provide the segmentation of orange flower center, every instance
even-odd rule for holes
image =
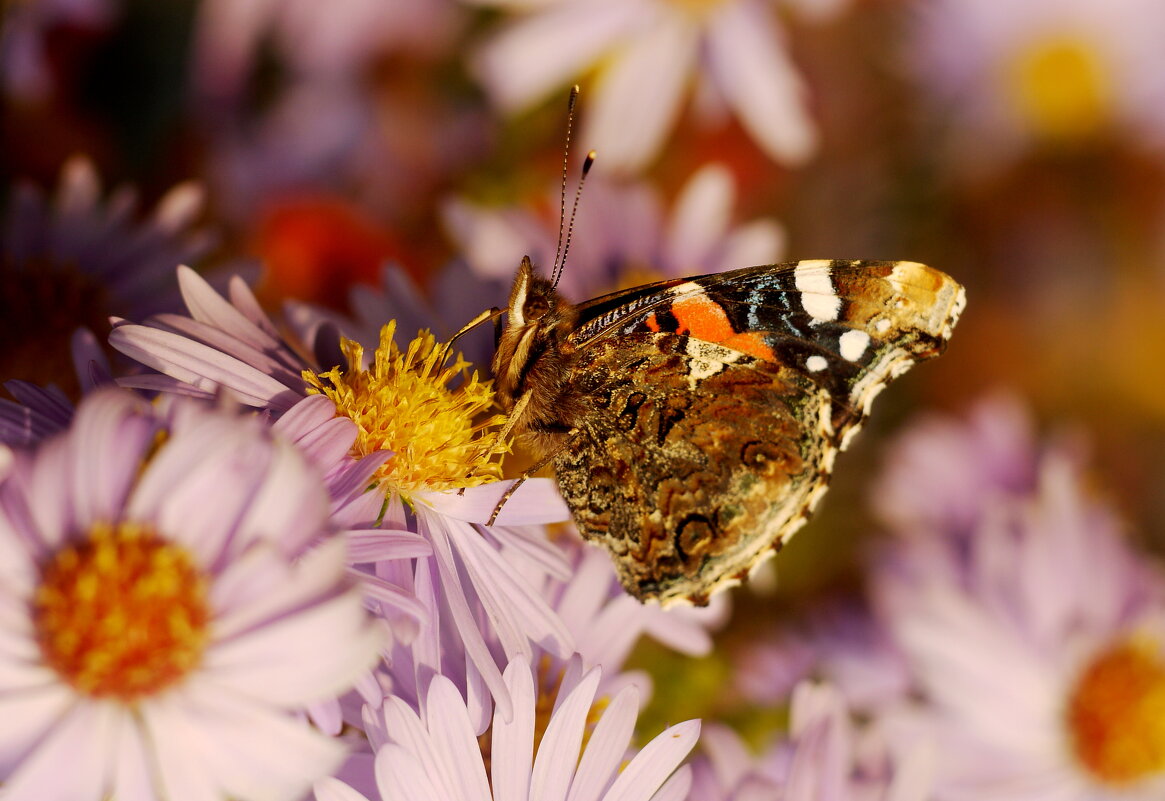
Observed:
[[[100,523],[93,526],[87,541],[60,549],[45,566],[33,603],[35,628],[44,660],[78,691],[94,697],[113,698],[129,702],[176,684],[200,663],[208,637],[209,606],[206,580],[185,549],[159,537],[151,528],[131,523],[110,524]]]
[[[1139,641],[1127,641],[1101,654],[1080,676],[1070,697],[1067,713],[1067,723],[1075,755],[1091,774],[1108,784],[1126,785],[1165,770],[1165,667],[1155,644]]]

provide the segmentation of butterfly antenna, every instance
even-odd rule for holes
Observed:
[[[553,284],[556,288],[564,266],[571,242],[575,220],[584,183],[589,172],[594,163],[597,154],[592,149],[587,155],[582,166],[579,182],[576,191],[569,222],[567,228],[565,242],[562,250],[561,259],[556,259],[556,268],[553,274]]]
[[[554,264],[551,273],[557,272],[562,249],[565,223],[566,217],[565,212],[569,154],[575,109],[580,89],[578,85],[574,85],[571,89],[568,101],[568,113],[564,152],[560,193],[560,222]]]

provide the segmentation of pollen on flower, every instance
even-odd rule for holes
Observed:
[[[1091,774],[1104,782],[1115,785],[1127,785],[1165,770],[1165,664],[1155,643],[1134,640],[1123,642],[1101,654],[1080,675],[1069,700],[1066,720],[1075,754]]]
[[[387,488],[405,495],[417,490],[440,490],[476,485],[500,478],[504,446],[499,440],[501,415],[480,419],[493,403],[492,381],[479,379],[459,353],[453,364],[446,364],[445,346],[424,330],[402,351],[394,344],[395,320],[382,327],[371,367],[366,370],[362,345],[344,338],[340,345],[349,364],[320,374],[304,371],[309,391],[325,394],[336,404],[338,412],[356,422],[359,434],[353,450],[358,458],[382,449],[395,452],[377,476]],[[449,387],[456,378],[462,379],[458,387]]]
[[[80,693],[130,702],[176,684],[200,663],[208,637],[209,607],[206,581],[184,548],[161,538],[149,527],[123,521],[117,524],[99,523],[92,526],[86,540],[60,549],[44,566],[33,604],[37,639],[46,663]]]
[[[1081,38],[1061,36],[1041,41],[1025,48],[1011,63],[1006,80],[1014,108],[1039,135],[1050,141],[1070,142],[1085,139],[1095,134],[1105,124],[1110,98],[1110,91],[1103,66],[1095,49]]]

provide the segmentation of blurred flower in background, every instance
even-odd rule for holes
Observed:
[[[604,0],[194,1],[174,3],[26,0],[4,6],[0,40],[0,544],[2,615],[0,689],[0,795],[83,798],[301,798],[311,785],[319,801],[426,797],[644,801],[865,798],[911,801],[1150,799],[1165,793],[1165,573],[1165,400],[1158,369],[1165,359],[1164,7],[1149,0],[989,3],[966,0]],[[644,607],[620,590],[608,554],[581,542],[548,475],[515,481],[531,456],[503,438],[488,374],[496,334],[488,322],[444,347],[470,318],[504,304],[522,255],[548,270],[574,202],[579,152],[599,151],[579,201],[559,290],[574,302],[644,282],[801,258],[915,259],[936,265],[966,285],[970,305],[947,354],[891,387],[836,472],[831,493],[763,581],[716,597],[708,608]],[[564,166],[567,91],[582,86]]]

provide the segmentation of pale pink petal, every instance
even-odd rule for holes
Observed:
[[[343,759],[344,747],[340,741],[321,735],[304,723],[281,713],[227,695],[201,694],[195,707],[188,707],[179,696],[143,706],[142,713],[157,749],[166,796],[179,800],[230,797],[245,799],[297,799],[314,781],[331,772]]]
[[[177,380],[190,384],[196,389],[214,393],[220,386],[229,390],[243,402],[255,406],[269,406],[278,410],[290,409],[303,395],[291,391],[280,382],[240,360],[207,346],[175,334],[140,325],[124,324],[116,327],[110,334],[109,341],[112,347],[133,359]]]
[[[273,542],[287,555],[297,555],[319,537],[327,522],[330,509],[330,498],[317,468],[308,462],[292,443],[278,439],[268,444],[273,451],[271,462],[251,496],[234,528],[232,545],[236,548],[257,540]]]
[[[538,101],[554,90],[577,78],[585,69],[629,32],[640,28],[650,19],[649,4],[632,0],[607,0],[603,2],[560,3],[546,11],[516,22],[493,38],[473,56],[471,63],[474,74],[483,83],[498,105],[509,113]]]
[[[49,732],[69,718],[71,708],[78,702],[75,692],[61,681],[55,672],[48,668],[40,668],[42,674],[35,685],[5,685],[5,691],[0,696],[0,773],[7,773]]]
[[[555,710],[540,742],[531,775],[531,797],[546,801],[563,801],[574,776],[586,722],[601,676],[601,670],[596,666],[590,670]]]
[[[624,758],[633,733],[639,709],[639,693],[634,687],[627,687],[616,695],[605,710],[591,735],[578,767],[575,779],[571,786],[568,801],[597,801],[610,784]]]
[[[688,180],[676,201],[664,238],[665,261],[682,273],[694,273],[711,260],[713,251],[724,237],[728,229],[735,200],[735,184],[731,174],[723,164],[710,164],[703,167]]]
[[[355,563],[375,562],[387,559],[397,559],[424,557],[432,555],[432,547],[424,538],[414,532],[405,530],[363,529],[346,532],[349,544],[349,561]]]
[[[667,728],[645,746],[618,776],[605,796],[603,801],[647,801],[675,770],[695,745],[699,737],[700,721],[690,720]]]
[[[656,793],[651,796],[651,801],[684,801],[689,798],[692,785],[692,771],[690,765],[681,765]],[[747,798],[735,796],[733,801],[773,801],[771,793],[760,798]]]
[[[98,801],[105,798],[111,788],[109,772],[113,759],[111,735],[115,728],[115,715],[124,714],[110,704],[94,703],[80,703],[75,706],[48,731],[46,735],[5,780],[3,785],[4,797],[12,799],[36,799],[40,801]]]
[[[553,480],[544,478],[532,478],[523,482],[506,501],[493,525],[514,526],[566,521],[570,519],[570,513]],[[462,490],[437,493],[428,492],[416,494],[416,500],[429,505],[446,517],[476,523],[486,523],[502,498],[516,480],[506,480],[466,488]]]
[[[313,787],[315,801],[370,801],[368,798],[340,780],[332,777],[326,777],[317,781]]]
[[[464,701],[453,683],[444,676],[438,676],[430,684],[425,712],[427,728],[433,733],[433,744],[446,776],[455,787],[455,798],[490,800],[490,790],[482,760],[481,750]]]
[[[642,32],[620,52],[599,80],[580,139],[596,150],[604,170],[616,173],[637,171],[657,154],[665,136],[672,127],[680,111],[683,92],[687,85],[698,51],[698,31],[692,20],[682,14],[661,15],[654,25]]]
[[[443,789],[434,786],[434,780],[440,776],[432,774],[423,760],[417,758],[415,752],[390,742],[378,750],[375,760],[377,783],[384,801],[433,801],[437,799],[444,801],[460,801]]]
[[[154,784],[155,767],[150,745],[145,738],[145,733],[135,718],[127,714],[119,714],[116,719],[116,730],[111,736],[115,758],[111,797],[121,801],[154,801],[156,794]]]
[[[493,727],[491,737],[491,773],[494,801],[528,801],[528,794],[534,745],[534,738],[536,694],[529,664],[519,660],[512,660],[506,669],[503,676],[513,701],[513,714],[508,721],[496,708],[493,717]]]
[[[205,324],[261,352],[270,352],[283,350],[283,343],[275,336],[258,326],[241,311],[215,291],[208,282],[188,267],[180,266],[177,271],[178,281],[186,305],[192,319]],[[232,282],[232,290],[242,282],[235,276]]]
[[[388,786],[381,774],[384,769],[391,768],[394,773],[401,774],[406,763],[416,771],[410,770],[411,775],[427,777],[426,784],[438,784],[430,798],[456,798],[447,775],[442,768],[441,759],[434,749],[430,735],[413,709],[400,699],[392,696],[386,699],[384,710],[385,728],[395,744],[404,749],[404,753],[397,752],[391,744],[382,747],[377,756],[376,769],[379,786],[383,794]],[[412,795],[402,795],[402,799],[417,797]],[[389,749],[389,756],[384,756],[385,749]]]
[[[756,220],[738,227],[731,232],[721,244],[717,259],[710,265],[713,271],[719,271],[757,265],[775,264],[780,260],[786,248],[786,236],[784,228],[773,220]]]
[[[798,75],[785,50],[782,36],[776,26],[768,7],[756,2],[722,3],[707,31],[709,65],[721,90],[754,140],[774,159],[795,164],[807,160],[816,147],[816,135],[804,107],[803,88]]]

